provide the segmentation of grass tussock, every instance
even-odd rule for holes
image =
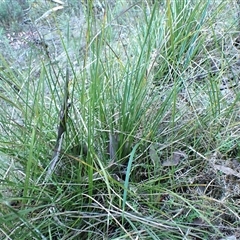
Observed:
[[[58,9],[50,5],[41,9],[29,25],[34,34],[29,37],[17,37],[17,41],[11,41],[7,32],[1,36],[0,44],[3,50],[0,56],[0,100],[2,106],[0,110],[0,154],[1,158],[0,233],[1,239],[196,239],[225,239],[229,236],[239,238],[239,179],[240,175],[239,154],[239,88],[238,84],[239,64],[236,39],[238,28],[235,19],[239,10],[236,2],[231,13],[225,11],[231,4],[227,1],[203,1],[168,0],[164,1],[141,1],[137,2],[117,1],[71,3]],[[46,31],[46,27],[52,34],[51,38]]]

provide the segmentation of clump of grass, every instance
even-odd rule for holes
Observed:
[[[237,228],[239,217],[237,210],[237,203],[228,198],[224,198],[226,191],[222,186],[226,183],[223,172],[214,169],[223,156],[227,158],[228,150],[234,153],[235,146],[233,142],[238,140],[236,127],[238,122],[238,95],[236,91],[231,99],[221,91],[220,85],[224,71],[220,68],[217,75],[212,74],[210,67],[200,83],[190,75],[199,74],[200,67],[207,68],[207,64],[198,60],[199,56],[209,58],[206,46],[202,47],[206,38],[205,31],[212,27],[212,19],[222,8],[221,3],[209,12],[209,2],[193,1],[166,1],[165,4],[134,4],[115,17],[117,8],[108,8],[104,15],[96,16],[92,9],[92,1],[86,8],[86,25],[81,36],[85,36],[83,49],[80,60],[78,54],[71,54],[75,44],[71,41],[71,29],[70,24],[65,36],[60,33],[60,42],[65,58],[57,62],[51,59],[51,54],[40,62],[38,68],[31,69],[31,61],[28,70],[20,69],[13,71],[6,60],[1,58],[5,69],[1,74],[1,88],[0,97],[2,105],[0,120],[1,127],[0,150],[2,158],[6,159],[1,172],[2,183],[1,210],[0,223],[2,236],[11,239],[97,239],[185,239],[223,237]],[[46,179],[58,137],[57,132],[64,123],[62,142],[58,146],[59,155],[56,167]],[[64,100],[69,112],[64,116],[63,111]],[[229,137],[225,128],[236,134]],[[124,32],[130,34],[124,39],[120,35]],[[229,196],[233,196],[233,191],[229,191]],[[220,61],[226,60],[224,55]]]

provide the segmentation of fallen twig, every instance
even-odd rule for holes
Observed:
[[[62,143],[64,135],[64,132],[66,132],[67,124],[68,111],[70,106],[69,99],[69,92],[68,88],[69,82],[69,71],[67,68],[66,73],[66,78],[64,94],[64,99],[61,111],[60,118],[60,122],[59,124],[57,138],[55,146],[53,155],[50,163],[48,168],[45,180],[47,180],[50,178],[54,171],[56,165],[59,160],[60,150],[61,152]]]

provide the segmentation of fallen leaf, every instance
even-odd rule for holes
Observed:
[[[171,166],[177,166],[180,162],[180,160],[185,158],[188,156],[183,152],[179,151],[177,152],[173,152],[173,154],[172,159],[169,159],[163,162],[162,166],[168,167]]]
[[[201,218],[198,218],[194,219],[194,220],[192,224],[200,226],[198,225],[204,225],[205,223],[205,221]]]
[[[227,237],[223,239],[223,238],[219,240],[237,240],[236,236],[232,235],[233,236],[227,236]]]
[[[233,175],[240,178],[240,173],[239,173],[236,171],[228,167],[222,166],[223,165],[218,165],[214,164],[213,167],[218,170],[228,175]]]
[[[155,163],[156,163],[160,161],[160,159],[154,146],[154,144],[151,144],[149,151],[149,153],[150,157],[154,164]]]

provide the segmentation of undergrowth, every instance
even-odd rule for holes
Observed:
[[[43,36],[39,41],[27,39],[25,51],[25,62],[18,68],[15,62],[1,55],[0,90],[1,105],[0,114],[0,152],[1,158],[0,233],[1,239],[221,239],[227,236],[239,234],[239,188],[238,184],[239,154],[239,96],[236,69],[234,69],[236,50],[232,44],[230,29],[234,27],[230,21],[222,28],[221,21],[228,3],[218,0],[214,6],[211,1],[167,0],[155,3],[144,1],[130,4],[124,1],[104,3],[101,10],[91,1],[81,3],[82,28],[75,26],[69,16],[70,6],[63,6],[60,14],[57,9],[42,15],[34,26],[41,37],[41,28],[46,22],[51,28],[56,26],[58,39],[47,43]]]

